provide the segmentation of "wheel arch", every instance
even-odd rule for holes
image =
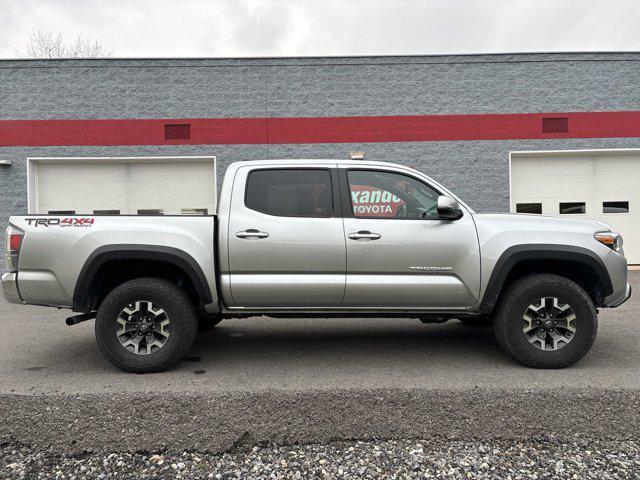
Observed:
[[[605,265],[601,258],[591,250],[577,246],[545,244],[530,244],[513,246],[504,251],[496,263],[487,284],[480,307],[480,312],[487,314],[492,312],[498,301],[504,289],[510,282],[527,274],[534,273],[554,273],[565,277],[577,283],[586,290],[596,306],[602,306],[605,297],[613,292],[612,282]]]
[[[89,312],[95,310],[109,291],[116,286],[124,281],[141,276],[149,276],[148,272],[155,272],[159,277],[176,276],[181,278],[193,299],[202,305],[214,302],[208,282],[200,266],[194,258],[186,252],[177,248],[159,245],[121,244],[100,247],[92,252],[84,263],[77,280],[73,296],[73,307],[74,311]],[[102,277],[107,276],[116,267],[114,279]],[[127,264],[133,266],[129,270]]]

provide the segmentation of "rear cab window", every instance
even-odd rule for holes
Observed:
[[[261,169],[251,171],[247,179],[245,195],[245,207],[268,215],[288,217],[312,217],[325,218],[334,216],[333,205],[333,197],[331,173],[329,169],[299,168],[301,169],[282,168],[278,169]]]

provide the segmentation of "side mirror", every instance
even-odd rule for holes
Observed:
[[[444,195],[440,195],[438,198],[437,207],[437,211],[440,219],[447,220],[456,220],[460,219],[464,215],[457,200],[451,197]]]

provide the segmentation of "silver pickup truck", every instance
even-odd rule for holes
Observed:
[[[10,302],[68,308],[81,313],[66,320],[70,325],[96,317],[95,330],[99,350],[117,367],[132,372],[160,371],[174,365],[191,347],[199,328],[209,328],[225,318],[261,315],[299,317],[307,316],[414,317],[428,323],[456,319],[472,324],[493,323],[498,342],[517,361],[535,368],[561,368],[572,364],[588,353],[597,332],[597,307],[617,307],[631,295],[621,237],[606,224],[584,220],[516,214],[478,214],[441,185],[414,169],[382,162],[330,160],[275,160],[233,163],[226,171],[216,216],[150,216],[32,215],[11,217],[6,235],[8,271],[2,277],[3,293]]]

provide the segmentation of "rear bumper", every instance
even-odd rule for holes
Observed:
[[[21,298],[19,292],[17,282],[17,272],[8,272],[3,274],[1,278],[2,288],[5,299],[11,303],[20,304],[24,303]]]

